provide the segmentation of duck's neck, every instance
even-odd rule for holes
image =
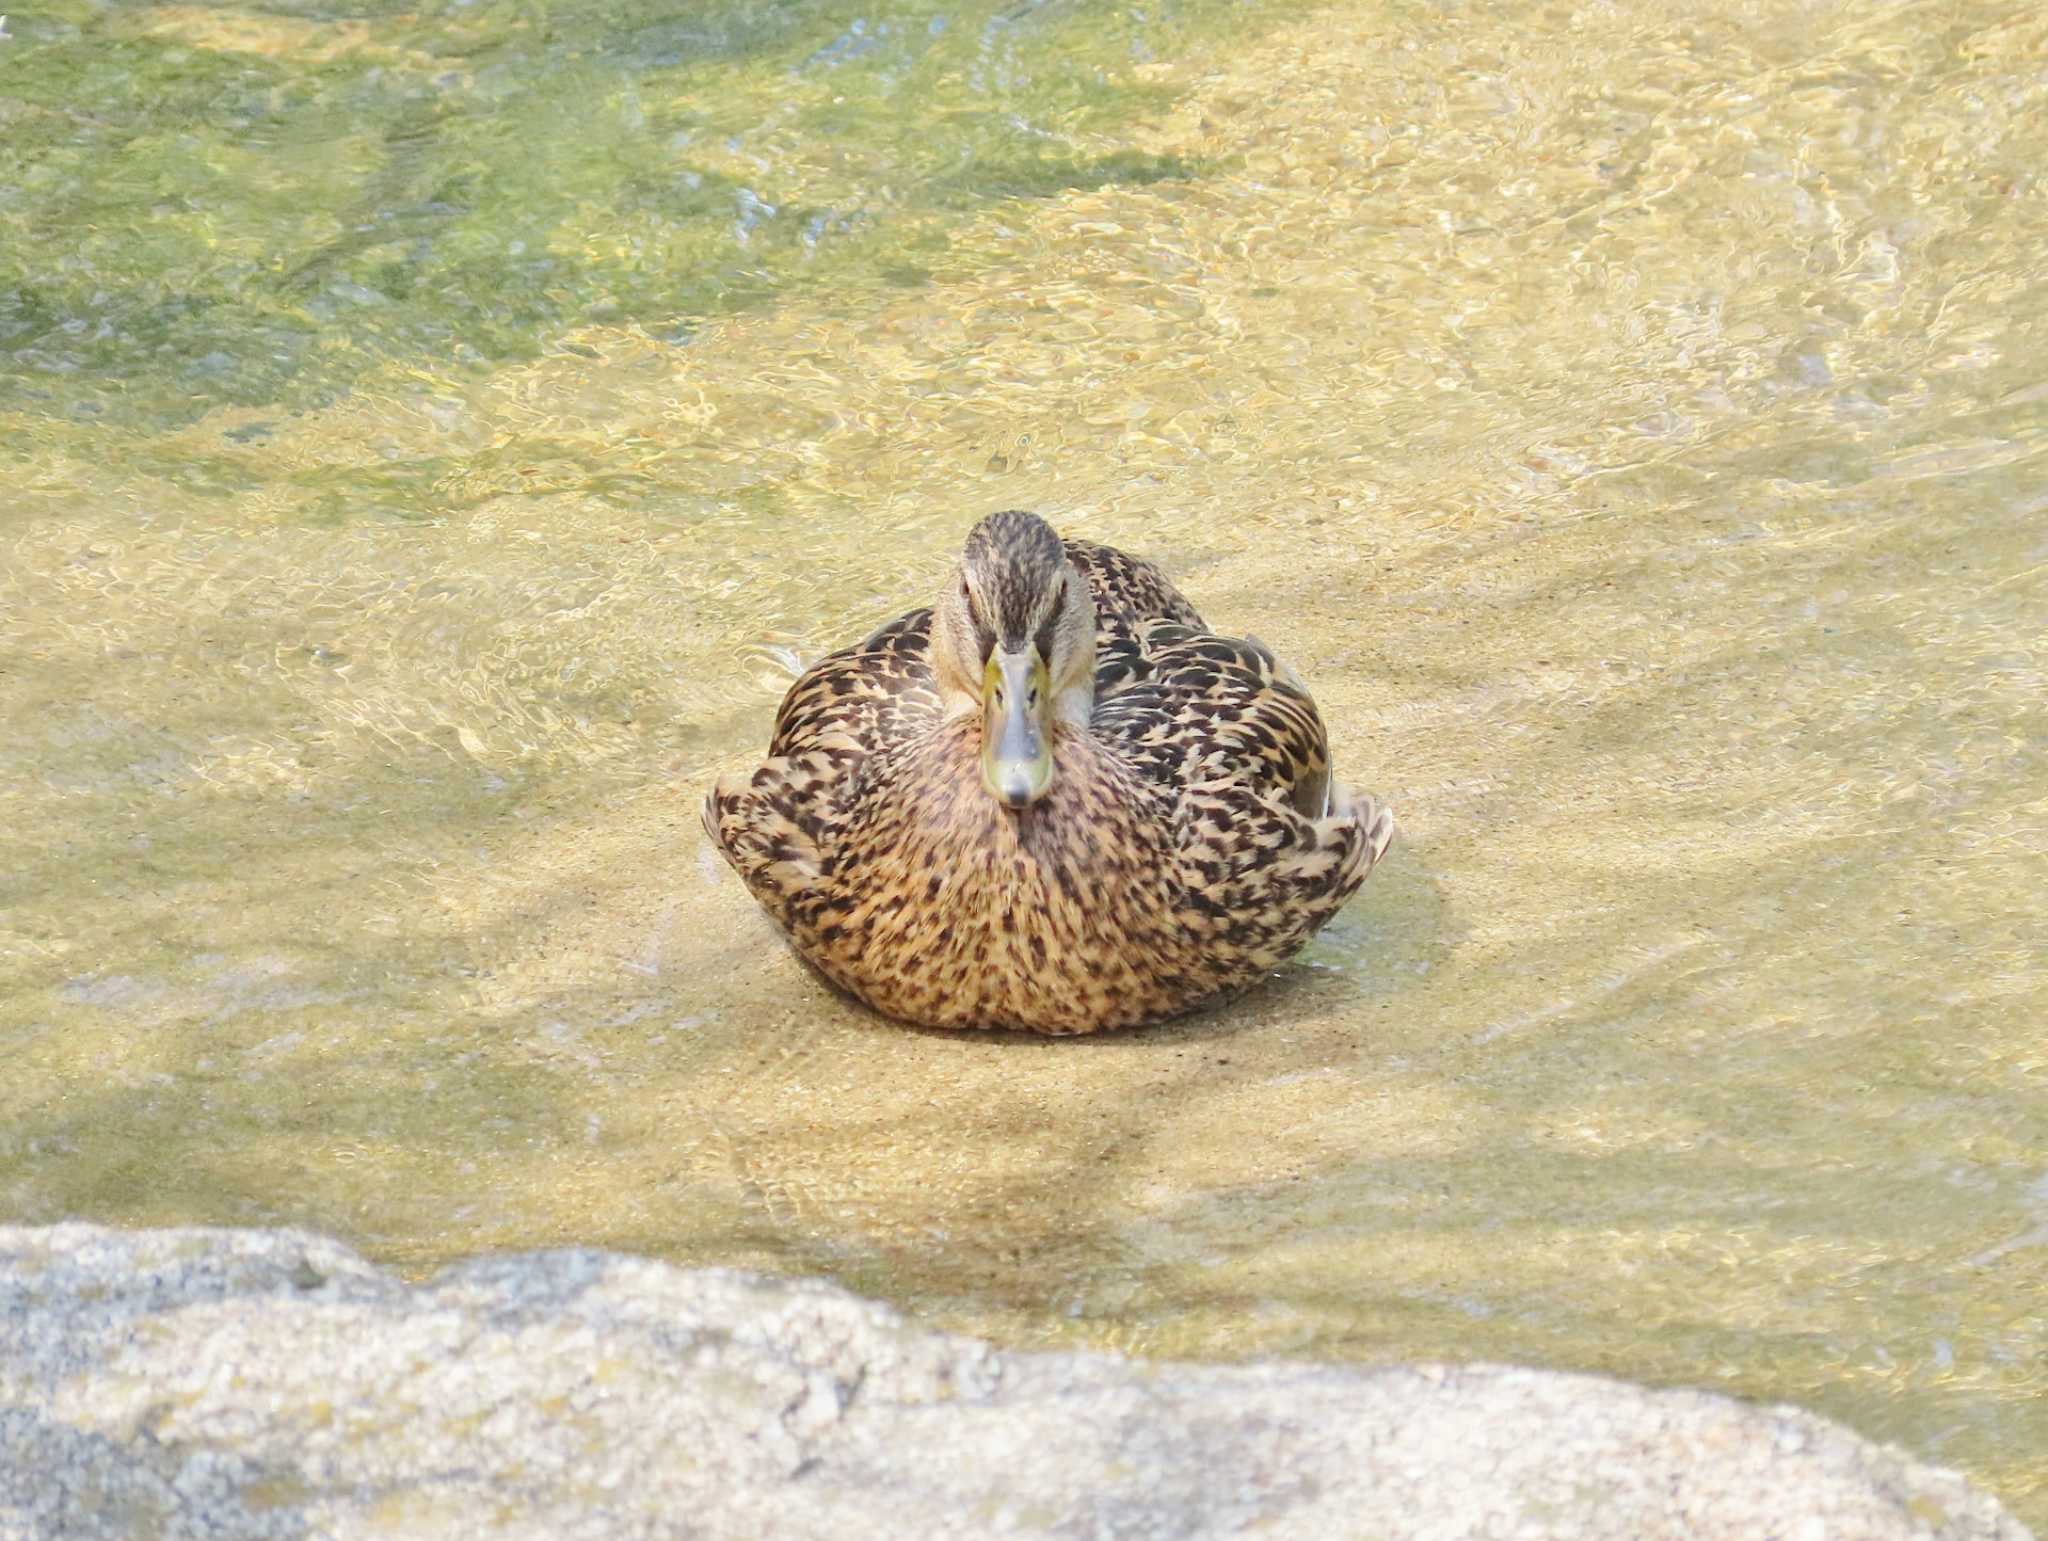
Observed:
[[[1069,682],[1055,688],[1052,713],[1053,720],[1077,731],[1086,731],[1091,724],[1095,694],[1097,622],[1094,607],[1084,582],[1076,580],[1076,587],[1085,608],[1086,625],[1082,635],[1085,639],[1075,658],[1066,662]]]
[[[1095,693],[1092,665],[1087,674],[1077,682],[1056,693],[1053,701],[1052,716],[1054,721],[1072,731],[1085,732],[1091,724]]]

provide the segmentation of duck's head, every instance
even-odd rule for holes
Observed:
[[[1092,708],[1095,655],[1095,612],[1086,580],[1067,558],[1061,539],[1041,518],[1022,511],[1006,511],[986,517],[969,534],[958,570],[935,606],[933,636],[936,669],[946,694],[981,716],[981,778],[989,792],[1010,809],[1022,809],[1045,795],[1054,780],[1053,739],[1056,723],[1085,728]]]

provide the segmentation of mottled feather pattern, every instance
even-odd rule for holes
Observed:
[[[1391,818],[1330,783],[1325,729],[1307,692],[1261,643],[1217,636],[1153,564],[1107,547],[1067,540],[1064,554],[1087,579],[1097,613],[1096,705],[1089,730],[1057,732],[1050,793],[1021,811],[1001,807],[979,780],[980,719],[944,716],[931,658],[931,611],[917,609],[806,671],[784,698],[767,760],[751,777],[722,779],[704,805],[705,828],[804,957],[841,987],[888,1015],[930,1026],[1077,1033],[1158,1020],[1255,981],[1295,952],[1356,890],[1391,838]]]
[[[827,742],[843,743],[864,753],[871,747],[901,741],[936,724],[941,709],[929,659],[931,610],[923,607],[884,626],[860,644],[828,656],[809,669],[792,685],[780,708],[770,748],[770,756],[797,753]]]
[[[1070,539],[1064,543],[1067,557],[1087,578],[1097,609],[1097,647],[1096,696],[1098,706],[1130,683],[1149,676],[1153,666],[1139,640],[1139,630],[1157,620],[1201,631],[1206,626],[1201,617],[1153,563],[1096,543]]]
[[[1099,695],[1092,726],[1159,785],[1189,787],[1223,780],[1284,797],[1305,814],[1321,814],[1327,797],[1328,771],[1325,729],[1312,700],[1265,646],[1249,639],[1230,639],[1171,622],[1153,622],[1138,627],[1134,644],[1142,661],[1137,674],[1112,695]]]

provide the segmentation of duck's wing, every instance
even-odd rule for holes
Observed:
[[[1277,799],[1310,820],[1328,812],[1330,781],[1327,735],[1315,704],[1292,671],[1256,638],[1232,639],[1170,621],[1151,621],[1134,628],[1132,670],[1116,691],[1098,700],[1091,727],[1149,780],[1176,797],[1196,787],[1231,786],[1255,797]]]
[[[1144,672],[1098,708],[1092,725],[1097,736],[1157,787],[1169,807],[1178,878],[1178,930],[1198,942],[1206,965],[1224,985],[1246,982],[1290,956],[1354,894],[1393,838],[1390,813],[1331,781],[1326,731],[1313,701],[1291,670],[1255,638],[1233,639],[1159,620],[1137,628],[1137,644]]]
[[[780,708],[767,759],[749,775],[722,777],[710,791],[701,810],[705,829],[760,900],[786,928],[801,929],[814,886],[824,869],[850,790],[858,788],[861,766],[874,754],[918,734],[938,719],[941,710],[928,659],[930,610],[920,608],[888,624],[861,643],[820,660],[794,681]]]
[[[779,710],[769,751],[770,757],[793,755],[828,746],[868,753],[921,732],[939,719],[940,703],[930,659],[930,608],[917,609],[883,626],[864,641],[819,660],[793,683]]]
[[[1152,622],[1164,621],[1199,630],[1206,626],[1199,614],[1158,567],[1149,560],[1094,542],[1069,539],[1064,542],[1068,558],[1086,576],[1095,605],[1097,620],[1096,698],[1099,703],[1144,676],[1148,668],[1139,640],[1140,630]]]
[[[1391,813],[1368,798],[1331,786],[1328,813],[1308,818],[1286,803],[1229,780],[1182,789],[1174,813],[1180,879],[1179,930],[1199,943],[1209,967],[1228,984],[1245,983],[1289,958],[1349,900],[1386,851],[1395,831]]]

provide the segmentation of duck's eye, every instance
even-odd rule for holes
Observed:
[[[1056,601],[1034,634],[1034,642],[1042,658],[1050,668],[1059,614],[1064,595],[1064,590],[1060,600]]]

